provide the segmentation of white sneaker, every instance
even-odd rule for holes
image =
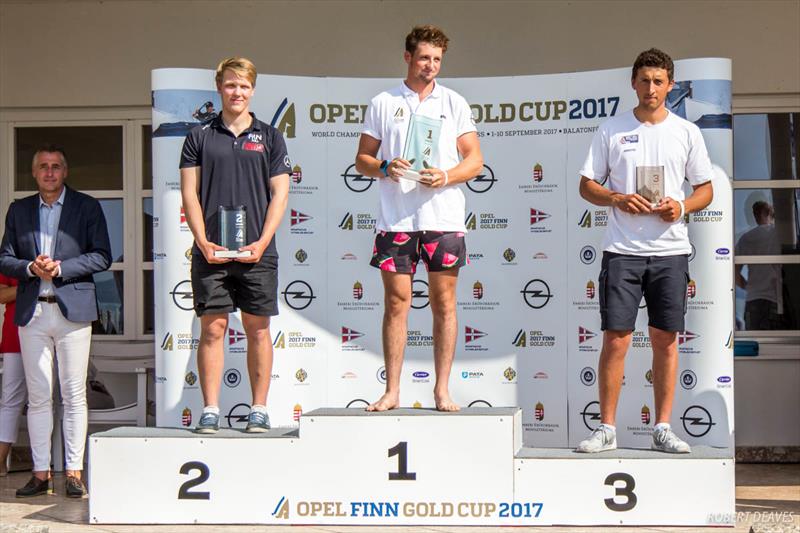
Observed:
[[[687,443],[683,441],[669,428],[657,429],[653,431],[651,449],[668,453],[691,453],[691,448]]]
[[[614,430],[602,424],[592,432],[589,438],[581,442],[576,449],[577,452],[584,453],[593,453],[617,449],[615,429]]]

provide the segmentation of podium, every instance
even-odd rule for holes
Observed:
[[[571,450],[523,448],[520,408],[467,408],[455,414],[423,409],[401,409],[372,414],[359,409],[317,409],[301,416],[299,428],[273,429],[261,435],[226,429],[214,435],[196,435],[185,429],[147,428],[118,428],[90,436],[89,515],[90,523],[167,524],[444,525],[719,525],[735,515],[733,450],[696,447],[691,454],[678,456],[642,450],[620,450],[593,455],[577,454]]]

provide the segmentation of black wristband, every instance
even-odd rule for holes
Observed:
[[[380,168],[381,172],[385,175],[383,176],[388,176],[388,169],[389,161],[384,159],[381,163]]]

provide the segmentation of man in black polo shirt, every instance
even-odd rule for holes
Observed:
[[[197,357],[204,409],[195,431],[199,433],[215,433],[219,426],[219,391],[223,368],[223,342],[230,312],[240,309],[248,344],[247,362],[253,398],[246,432],[264,432],[270,427],[266,408],[272,365],[272,344],[269,330],[270,316],[277,314],[277,271],[278,257],[274,237],[287,205],[291,167],[284,140],[280,132],[256,118],[249,110],[249,102],[255,88],[256,69],[250,60],[235,57],[222,61],[216,69],[216,84],[222,100],[222,113],[211,121],[194,128],[186,137],[180,161],[182,199],[187,221],[195,240],[192,255],[191,277],[195,311],[201,322],[201,334]],[[245,227],[244,246],[238,247],[238,257],[230,257],[232,251],[220,246],[220,208],[244,215]]]

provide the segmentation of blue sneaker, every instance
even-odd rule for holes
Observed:
[[[203,413],[199,421],[194,430],[195,433],[202,434],[215,434],[219,429],[219,415],[212,413]]]
[[[256,411],[251,411],[248,417],[248,422],[245,431],[249,433],[263,433],[270,429],[270,424],[268,414]]]

